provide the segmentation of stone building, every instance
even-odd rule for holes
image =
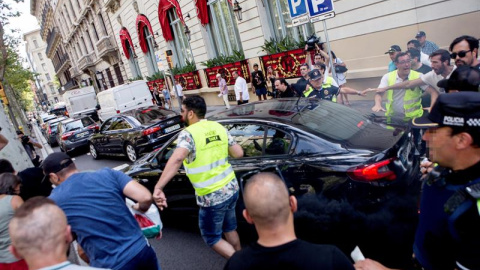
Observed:
[[[89,85],[94,85],[97,91],[101,91],[125,83],[126,76],[113,35],[110,21],[103,7],[103,1],[83,0],[31,0],[31,14],[37,17],[40,24],[42,37],[47,43],[46,53],[52,60],[61,85],[62,92],[72,89]]]
[[[23,34],[23,38],[26,43],[25,48],[26,48],[27,58],[32,71],[36,74],[35,79],[36,90],[35,93],[40,104],[48,106],[62,101],[62,98],[54,82],[56,73],[51,60],[47,57],[46,52],[47,44],[41,39],[40,28]]]

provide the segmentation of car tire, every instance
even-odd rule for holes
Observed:
[[[65,152],[65,151],[60,143],[58,143],[59,147],[61,152]]]
[[[126,143],[125,148],[125,154],[127,157],[131,162],[135,162],[138,158],[138,154],[134,146],[130,143]]]
[[[101,157],[100,156],[97,149],[94,145],[95,144],[90,143],[89,146],[89,151],[93,159],[97,160]]]

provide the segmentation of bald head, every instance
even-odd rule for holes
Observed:
[[[69,229],[66,217],[62,210],[50,199],[43,197],[35,197],[28,200],[20,207],[16,211],[14,216],[9,225],[9,229],[12,245],[21,257],[27,259],[32,256],[37,256],[48,253],[57,252],[65,252],[71,239],[69,235]]]
[[[272,173],[259,173],[250,178],[245,187],[244,192],[244,201],[246,209],[256,225],[275,225],[287,222],[289,216],[291,212],[289,194],[286,186],[278,176]]]

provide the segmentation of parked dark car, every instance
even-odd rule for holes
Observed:
[[[60,122],[66,119],[69,119],[66,117],[61,117],[57,118],[47,122],[46,124],[45,133],[47,141],[47,143],[51,146],[55,146],[53,145],[57,144],[56,136],[57,132],[57,127]]]
[[[112,117],[106,120],[100,128],[99,132],[93,135],[90,139],[90,152],[93,158],[97,159],[102,155],[108,155],[112,156],[125,155],[129,160],[133,162],[137,160],[138,156],[149,152],[162,145],[175,134],[183,128],[184,124],[181,115],[173,111],[150,106],[150,107],[135,109]]]
[[[99,126],[88,116],[83,116],[73,119],[67,119],[62,121],[58,124],[57,131],[56,140],[62,152],[66,152],[67,154],[77,149],[83,148],[87,148],[89,143],[89,137],[96,131],[94,130],[99,130]]]
[[[393,260],[409,260],[417,213],[416,201],[419,193],[418,171],[419,157],[408,126],[403,123],[386,125],[384,117],[362,114],[355,110],[329,101],[300,99],[275,99],[243,105],[217,113],[209,118],[224,125],[244,151],[244,158],[229,158],[242,188],[250,176],[260,171],[268,171],[278,174],[285,182],[289,190],[299,201],[299,210],[296,216],[297,235],[314,242],[335,244],[349,254],[357,244],[372,259],[384,251],[392,252]],[[152,191],[177,143],[175,136],[161,148],[144,156],[124,171]],[[164,190],[168,199],[168,213],[185,215],[186,210],[197,210],[194,192],[182,166],[173,180],[168,183]],[[397,246],[385,248],[381,244],[389,238],[383,235],[392,227],[392,234],[400,223],[396,224],[395,218],[402,219],[401,232],[396,235],[401,238]],[[243,221],[241,214],[243,203],[241,197],[237,205],[237,219]],[[400,245],[403,249],[402,254],[394,252]]]

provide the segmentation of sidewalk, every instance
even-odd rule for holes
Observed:
[[[44,137],[36,123],[34,124],[32,124],[33,134],[32,132],[32,137],[34,137],[37,142],[41,144],[43,148],[42,149],[38,149],[40,150],[40,154],[42,158],[43,159],[44,159],[50,154],[54,152],[53,150],[47,142],[46,138]],[[38,154],[38,150],[37,148],[37,152]]]

